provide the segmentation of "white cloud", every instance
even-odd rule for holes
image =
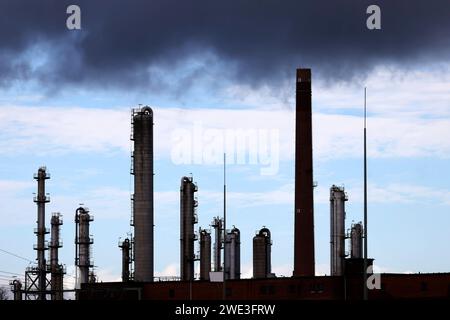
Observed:
[[[164,267],[164,269],[160,271],[155,271],[155,277],[175,277],[179,276],[179,268],[178,264],[174,263],[172,263]]]
[[[3,106],[0,110],[1,129],[0,154],[55,154],[71,152],[109,152],[117,150],[128,153],[130,149],[129,135],[130,131],[130,120],[128,110],[110,109],[25,107],[11,107]],[[255,109],[230,110],[218,109],[197,109],[155,108],[155,157],[170,159],[171,151],[174,146],[172,138],[175,128],[192,132],[195,123],[202,122],[204,129],[277,129],[280,135],[280,160],[293,160],[294,147],[294,112],[286,109],[271,110]],[[420,118],[410,116],[389,118],[382,116],[373,116],[368,119],[368,155],[373,158],[408,157],[430,157],[449,158],[450,152],[450,119]],[[337,114],[313,113],[313,128],[314,158],[319,161],[343,158],[362,157],[362,119],[356,116]]]

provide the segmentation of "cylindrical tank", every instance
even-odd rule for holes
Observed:
[[[330,189],[330,271],[332,276],[340,276],[344,274],[345,250],[345,201],[347,201],[347,197],[343,188],[333,185]]]
[[[51,283],[52,300],[63,300],[63,278],[64,270],[63,266],[59,264],[58,251],[62,247],[62,243],[60,240],[60,227],[63,223],[61,214],[57,212],[52,214],[51,223],[51,240],[49,245],[50,251],[50,261]]]
[[[200,233],[200,280],[209,280],[209,274],[211,270],[211,235],[209,231],[204,229],[201,229],[199,233]]]
[[[90,254],[90,247],[94,240],[90,236],[90,222],[93,221],[93,217],[89,213],[88,209],[81,207],[77,209],[75,217],[76,229],[76,254],[77,252],[76,260],[76,264],[79,270],[78,286],[84,283],[88,283],[89,279],[89,268],[92,267],[91,259]]]
[[[269,229],[263,227],[255,236],[253,239],[253,278],[265,278],[270,277],[271,273],[271,244],[272,246],[271,238],[271,234]]]
[[[360,222],[353,225],[352,224],[350,237],[351,243],[351,258],[362,258],[363,256],[363,229],[362,222]]]
[[[215,240],[214,245],[214,272],[218,272],[222,271],[221,256],[223,238],[222,233],[223,235],[223,220],[218,217],[215,217],[211,225],[214,229],[214,236]]]
[[[225,279],[240,279],[240,230],[235,227],[228,232],[227,232],[225,244],[226,263],[225,268]]]
[[[152,282],[154,275],[154,205],[153,198],[154,194],[153,185],[153,112],[150,107],[146,106],[133,112],[132,116],[133,122],[133,132],[132,134],[134,142],[133,164],[134,180],[134,201],[133,205],[134,237],[134,279],[137,281]]]
[[[195,239],[194,226],[197,222],[197,218],[195,214],[195,209],[197,205],[194,194],[197,190],[197,188],[193,181],[193,177],[182,177],[180,189],[180,262],[181,280],[186,281],[194,280],[194,264],[195,260],[194,243]]]
[[[130,279],[130,271],[131,255],[130,257],[131,245],[130,241],[127,237],[124,241],[119,244],[119,246],[122,250],[122,281],[127,283]]]

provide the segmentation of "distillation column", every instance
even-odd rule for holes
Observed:
[[[209,274],[211,270],[211,235],[209,231],[205,229],[200,229],[199,233],[200,235],[200,280],[209,280],[210,278]]]
[[[81,289],[81,284],[89,282],[90,278],[90,274],[89,270],[93,265],[91,259],[91,245],[93,244],[93,240],[90,234],[90,222],[93,221],[93,216],[89,214],[89,209],[81,207],[76,210],[75,218],[76,232],[75,244],[76,246],[76,255],[75,264],[78,268],[79,272],[78,279],[78,285]]]
[[[193,181],[193,177],[182,177],[180,189],[180,261],[181,281],[190,281],[194,280],[194,265],[195,259],[194,244],[196,239],[194,231],[194,226],[197,222],[196,208],[198,204],[195,198],[194,193],[198,190],[196,185]]]
[[[38,270],[38,288],[39,292],[38,299],[41,300],[46,300],[46,289],[47,285],[46,274],[46,265],[45,252],[48,248],[45,239],[45,235],[49,233],[48,229],[45,228],[45,204],[50,201],[45,192],[45,180],[50,179],[50,175],[46,171],[46,167],[40,167],[34,177],[37,181],[38,187],[38,192],[36,197],[34,197],[34,201],[37,205],[37,227],[35,230],[37,237],[37,243],[34,248],[37,252]]]
[[[254,236],[253,241],[253,278],[267,278],[271,276],[271,249],[272,243],[270,230],[264,227]]]
[[[363,258],[363,231],[362,222],[360,222],[353,225],[352,225],[350,234],[351,248],[351,258],[359,259]]]
[[[232,279],[240,279],[240,230],[234,227],[231,231],[227,232],[226,236],[225,247],[225,252],[226,256],[225,263],[226,261],[225,270],[225,280]]]
[[[130,281],[130,272],[131,254],[130,256],[131,250],[131,245],[130,241],[127,237],[123,242],[119,243],[119,246],[122,250],[122,282],[126,282]]]
[[[344,273],[345,251],[345,203],[348,199],[343,188],[333,185],[330,189],[330,272],[332,276],[342,276]]]
[[[149,282],[153,282],[154,272],[154,205],[153,198],[154,194],[153,185],[153,112],[150,107],[146,106],[140,109],[133,110],[132,117],[132,140],[134,140],[133,164],[134,184],[133,208],[134,236],[133,256],[134,260],[134,278],[136,281]]]
[[[63,279],[64,269],[63,265],[60,265],[59,262],[58,251],[62,246],[62,242],[60,239],[60,227],[63,223],[61,214],[56,212],[52,214],[51,223],[51,240],[49,245],[50,261],[51,283],[52,300],[63,300]]]
[[[211,227],[213,227],[214,231],[214,236],[215,240],[214,245],[214,272],[218,272],[222,271],[221,254],[223,239],[223,221],[220,217],[215,217],[212,222]]]

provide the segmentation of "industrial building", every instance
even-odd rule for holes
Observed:
[[[134,193],[132,197],[132,223],[134,234],[119,243],[122,253],[122,282],[96,283],[90,279],[92,264],[90,253],[92,238],[89,234],[89,223],[93,220],[87,208],[81,207],[76,210],[76,261],[79,271],[77,298],[83,300],[247,300],[267,299],[274,300],[359,300],[364,298],[369,282],[373,285],[368,292],[367,299],[411,299],[450,298],[450,273],[422,274],[372,274],[373,259],[368,257],[363,245],[367,225],[354,222],[346,233],[345,204],[348,198],[344,188],[333,185],[330,190],[330,276],[315,276],[314,223],[311,73],[311,69],[298,69],[296,73],[295,171],[294,230],[294,256],[292,277],[277,277],[272,271],[272,234],[268,227],[262,227],[253,238],[253,279],[241,279],[241,239],[252,238],[233,226],[230,230],[225,227],[225,182],[224,187],[224,217],[214,217],[209,229],[201,228],[195,233],[195,226],[198,221],[197,210],[198,204],[196,193],[201,194],[192,176],[181,177],[180,194],[180,277],[166,281],[154,277],[153,130],[153,110],[146,106],[132,111],[132,135],[133,147],[131,173],[134,177]],[[45,181],[48,177],[45,168],[37,173],[38,195],[36,201],[38,205],[38,220],[37,237],[38,267],[32,271],[37,288],[34,293],[43,300],[47,292],[60,299],[62,273],[56,250],[60,247],[58,238],[61,222],[59,214],[52,216],[51,267],[52,272],[51,291],[45,281],[46,264],[44,254],[46,249],[44,238],[46,231],[42,218],[45,214],[45,204],[48,200],[45,194]],[[26,284],[23,290],[19,281],[12,284],[17,299],[30,292]],[[200,275],[195,275],[195,265],[199,263]]]

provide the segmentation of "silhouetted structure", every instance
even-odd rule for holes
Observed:
[[[311,69],[297,69],[296,84],[296,128],[295,151],[295,225],[294,276],[315,276],[314,240],[314,221],[313,198],[313,171],[312,148],[312,122],[311,99]]]

